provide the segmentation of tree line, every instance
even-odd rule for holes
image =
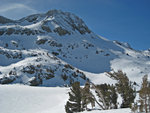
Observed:
[[[95,104],[96,104],[100,107],[97,109],[102,110],[112,109],[123,108],[132,108],[133,110],[137,107],[135,106],[133,106],[134,101],[137,92],[134,87],[135,83],[131,82],[126,75],[126,74],[121,71],[117,71],[119,72],[111,72],[107,73],[111,78],[117,80],[117,83],[113,85],[107,84],[103,84],[95,85],[95,84],[91,82],[87,82],[83,87],[80,87],[80,83],[79,82],[75,82],[73,83],[71,88],[70,89],[68,102],[67,100],[65,107],[66,113],[83,112],[81,111],[90,110],[88,111],[95,109]],[[122,98],[122,102],[120,106],[117,101],[119,93]],[[141,90],[140,89],[139,93],[143,92],[145,95],[145,92],[144,91],[148,89],[143,90],[141,86]],[[143,104],[140,104],[144,106],[144,100],[142,100]],[[145,96],[141,96],[142,98],[146,98]],[[146,100],[146,103],[150,102],[150,101]],[[143,111],[145,111],[144,108],[143,106]],[[150,107],[146,107],[150,109]],[[91,107],[88,106],[90,105]],[[136,105],[135,103],[134,105]],[[144,82],[145,84],[145,81]]]

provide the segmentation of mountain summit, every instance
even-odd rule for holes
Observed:
[[[62,36],[67,34],[69,35],[73,34],[78,33],[82,34],[89,33],[91,32],[81,19],[73,14],[67,12],[63,12],[59,10],[51,10],[44,14],[36,14],[28,16],[16,21],[14,21],[4,18],[6,17],[1,17],[0,19],[0,23],[5,24],[11,25],[12,26],[8,26],[12,29],[8,29],[7,31],[4,30],[9,27],[2,27],[1,28],[1,36],[5,31],[8,35],[13,34],[24,34],[28,35],[43,34],[52,33],[56,33]]]
[[[0,84],[16,83],[20,83],[30,85],[53,86],[64,86],[69,85],[75,81],[80,81],[82,84],[88,80],[92,80],[96,76],[97,79],[101,79],[100,73],[113,70],[122,70],[127,73],[127,74],[132,81],[137,80],[134,78],[139,78],[141,79],[144,74],[149,74],[150,60],[150,52],[144,51],[137,51],[131,48],[127,43],[123,43],[116,41],[111,41],[97,35],[89,29],[82,19],[71,13],[65,12],[58,10],[51,10],[46,13],[31,15],[15,21],[7,19],[4,17],[0,17]],[[135,81],[139,83],[141,81]]]

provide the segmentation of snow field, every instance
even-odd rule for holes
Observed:
[[[67,99],[68,101],[68,96],[69,88],[55,87],[34,87],[22,85],[0,85],[0,113],[65,113],[65,106]],[[97,110],[91,111],[86,111],[82,113],[130,113],[130,109],[118,109],[116,110],[109,110],[101,111]]]

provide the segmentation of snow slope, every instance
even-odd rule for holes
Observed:
[[[13,56],[11,57],[16,57],[16,59],[14,60],[9,60],[12,62],[9,62],[10,64],[6,64],[9,63],[7,62],[8,60],[5,61],[5,60],[1,62],[5,66],[1,66],[0,68],[1,72],[0,81],[1,79],[1,84],[14,83],[18,83],[30,85],[34,86],[38,85],[43,86],[53,86],[51,87],[60,86],[69,85],[74,81],[80,81],[82,85],[87,79],[83,73],[66,63],[50,54],[47,51],[43,50],[21,50],[23,51],[15,50],[15,51],[2,48],[4,53],[10,53],[8,54]],[[21,59],[20,60],[17,56],[21,57]]]
[[[0,113],[65,113],[64,105],[68,97],[67,93],[68,89],[66,88],[61,88],[57,87],[53,88],[39,87],[32,87],[21,85],[0,85]]]

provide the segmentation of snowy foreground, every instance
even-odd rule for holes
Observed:
[[[68,94],[67,93],[69,90],[69,88],[53,87],[35,87],[20,85],[0,85],[0,113],[65,113],[64,106],[68,98]],[[83,113],[130,113],[130,109],[119,109],[117,110],[113,110],[99,111],[97,110],[88,112],[86,111]]]

